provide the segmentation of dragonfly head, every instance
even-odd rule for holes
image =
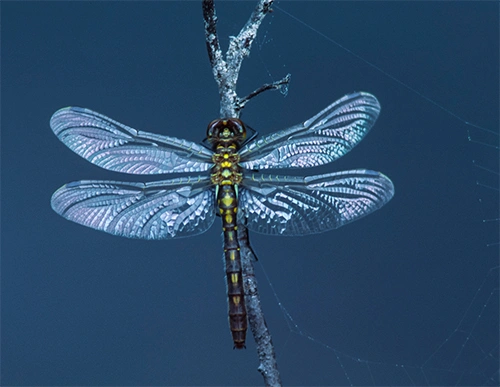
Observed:
[[[242,121],[236,118],[230,118],[228,119],[218,119],[214,120],[208,125],[207,132],[207,140],[214,148],[220,145],[228,146],[231,144],[235,144],[239,147],[245,140],[247,135],[245,126]]]

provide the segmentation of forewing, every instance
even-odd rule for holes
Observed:
[[[378,172],[360,169],[307,177],[278,176],[255,174],[245,177],[239,195],[240,217],[239,221],[246,225],[250,230],[261,233],[291,236],[313,234],[335,229],[369,214],[385,205],[394,196],[394,187],[390,179]]]
[[[69,107],[58,110],[50,119],[50,126],[59,139],[72,150],[82,157],[96,165],[109,170],[133,174],[157,174],[206,171],[214,165],[211,161],[212,152],[204,147],[186,140],[139,131],[119,123],[105,116],[85,108],[73,107]]]
[[[54,193],[51,200],[52,208],[59,214],[66,218],[79,224],[116,235],[130,238],[151,239],[168,239],[196,235],[204,232],[212,225],[215,216],[214,205],[214,189],[209,187],[210,183],[209,178],[202,177],[194,179],[192,177],[174,179],[148,183],[133,183],[109,181],[80,181],[66,184]]]
[[[344,96],[310,119],[291,128],[265,136],[243,147],[240,153],[243,167],[252,170],[286,168],[298,168],[319,166],[334,161],[347,153],[363,139],[375,122],[380,112],[380,106],[377,100],[373,95],[363,92],[358,92]]]

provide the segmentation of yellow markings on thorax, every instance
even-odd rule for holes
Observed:
[[[217,148],[217,153],[213,153],[212,159],[214,166],[211,176],[212,183],[218,185],[232,185],[241,183],[242,177],[239,164],[240,158],[239,154],[235,153],[236,147],[235,143],[228,146],[221,146]]]

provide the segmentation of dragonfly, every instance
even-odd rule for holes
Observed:
[[[377,171],[359,169],[308,176],[290,176],[258,172],[262,170],[315,167],[329,163],[345,155],[361,141],[374,124],[380,112],[380,104],[374,96],[365,92],[355,92],[342,97],[311,118],[287,129],[259,137],[256,132],[237,118],[223,118],[212,121],[208,126],[205,140],[199,144],[182,139],[136,130],[86,108],[68,107],[59,110],[51,117],[50,126],[57,137],[74,152],[97,166],[108,170],[131,174],[148,175],[177,174],[168,179],[142,183],[101,180],[84,180],[65,184],[52,195],[51,204],[56,213],[73,222],[122,237],[157,240],[194,236],[207,231],[219,214],[222,224],[230,327],[235,348],[245,348],[247,322],[238,231],[238,225],[244,225],[248,230],[265,234],[292,236],[320,233],[335,229],[369,214],[385,205],[394,196],[394,185],[388,177]]]

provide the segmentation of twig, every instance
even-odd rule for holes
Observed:
[[[291,78],[291,74],[287,74],[283,79],[274,82],[270,84],[265,84],[260,87],[245,97],[238,100],[238,105],[237,109],[238,111],[244,108],[244,107],[248,101],[263,92],[270,90],[281,89],[285,85],[289,84]]]
[[[228,50],[224,58],[219,45],[216,25],[217,19],[213,0],[203,0],[203,12],[207,49],[214,77],[218,85],[221,103],[220,108],[220,118],[239,118],[238,103],[238,98],[236,92],[236,84],[243,59],[249,55],[251,46],[256,36],[259,27],[264,17],[270,10],[273,0],[260,0],[249,19],[236,37],[231,36]]]
[[[245,301],[247,308],[249,325],[255,340],[260,364],[258,368],[263,377],[266,386],[281,386],[281,382],[279,372],[277,366],[276,357],[270,332],[269,332],[261,305],[257,282],[255,277],[253,263],[256,259],[252,249],[250,246],[247,228],[239,224],[238,231],[238,238],[240,246],[245,292]]]
[[[238,118],[241,110],[248,100],[264,91],[277,88],[289,81],[289,76],[274,84],[263,86],[244,98],[239,100],[236,91],[236,85],[243,59],[249,55],[252,43],[255,38],[259,27],[264,17],[270,10],[273,0],[259,0],[258,4],[247,22],[236,37],[230,37],[230,42],[228,50],[224,58],[219,45],[216,26],[217,18],[213,0],[203,0],[203,12],[207,49],[214,77],[219,89],[220,101],[220,118]],[[254,273],[253,262],[256,259],[249,245],[247,229],[244,225],[238,224],[238,235],[242,265],[246,304],[249,324],[255,340],[260,364],[258,368],[262,375],[266,386],[281,386],[274,349],[269,331],[266,324],[259,297],[257,284]]]

